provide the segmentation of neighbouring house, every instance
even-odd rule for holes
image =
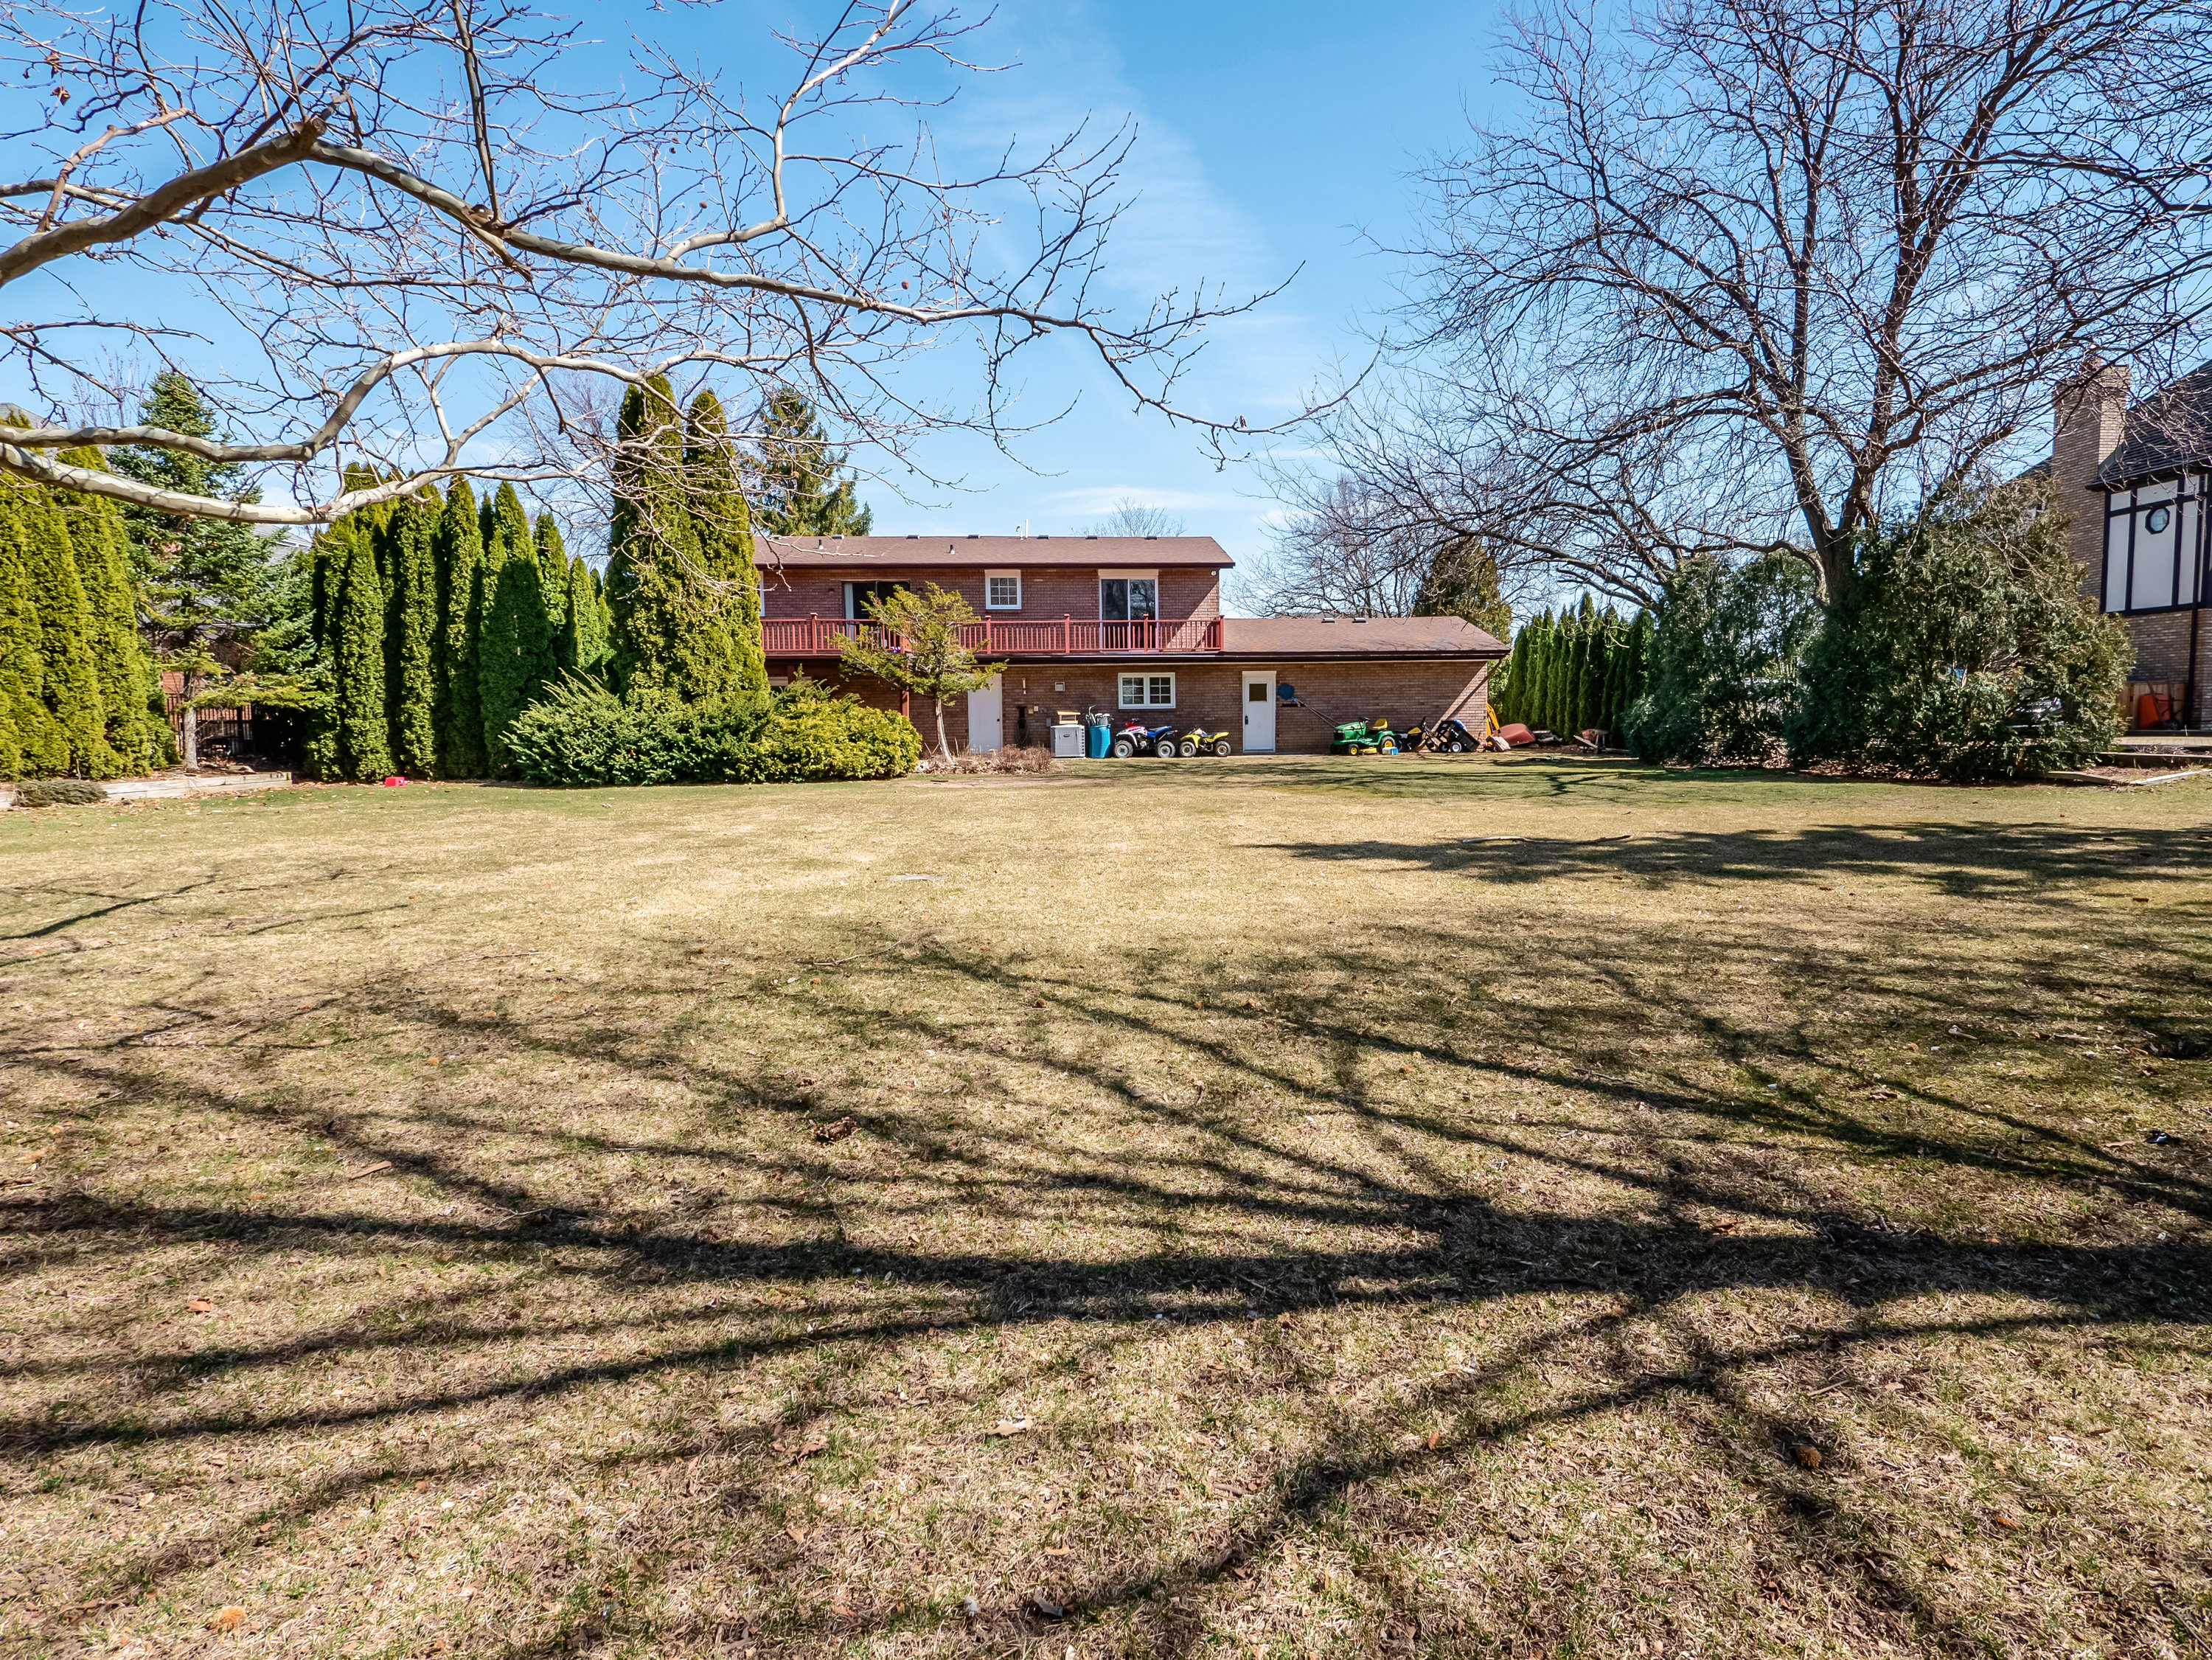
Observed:
[[[1211,537],[915,537],[761,538],[764,648],[772,683],[800,674],[839,682],[837,638],[866,624],[868,599],[890,589],[933,584],[963,593],[979,617],[969,640],[979,656],[1007,663],[998,684],[946,711],[950,740],[978,753],[1012,743],[1042,744],[1057,710],[1103,709],[1114,719],[1230,731],[1241,752],[1326,751],[1339,723],[1383,716],[1396,724],[1456,716],[1479,733],[1486,721],[1488,673],[1506,647],[1462,618],[1236,618],[1221,615],[1221,578],[1234,562]],[[861,678],[848,688],[876,707],[902,708],[898,693],[878,681]],[[929,711],[907,711],[930,732]]]
[[[2094,360],[2057,389],[2051,469],[2084,574],[2083,592],[2106,611],[2124,617],[2136,648],[2127,708],[2131,726],[2207,727],[2212,709],[2203,683],[2212,659],[2205,633],[2206,579],[2212,552],[2212,363],[2208,363],[2130,405],[2130,370]]]

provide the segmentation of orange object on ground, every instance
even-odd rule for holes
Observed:
[[[1518,722],[1502,725],[1498,731],[1497,736],[1510,747],[1526,746],[1535,743],[1534,735],[1529,727]]]

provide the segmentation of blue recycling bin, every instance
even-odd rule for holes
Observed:
[[[1094,759],[1106,758],[1109,752],[1111,739],[1110,728],[1104,723],[1094,722],[1088,727],[1086,732],[1088,757]]]

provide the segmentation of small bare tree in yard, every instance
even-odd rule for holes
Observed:
[[[242,7],[163,3],[88,12],[27,0],[0,21],[0,57],[17,88],[11,143],[33,175],[0,187],[0,286],[15,295],[0,356],[51,413],[0,442],[0,471],[167,511],[268,524],[316,524],[462,471],[524,483],[609,483],[614,405],[628,386],[720,374],[799,392],[858,441],[899,453],[917,433],[951,424],[1005,433],[1004,368],[1023,344],[1054,332],[1082,335],[1135,401],[1220,435],[1235,429],[1174,410],[1170,391],[1200,330],[1224,309],[1200,293],[1165,294],[1139,319],[1116,321],[1095,290],[1128,135],[1071,133],[1024,157],[1009,151],[965,176],[942,170],[925,109],[964,72],[968,27],[905,0],[830,7],[817,36],[785,40],[788,64],[765,100],[694,61],[683,9],[664,37],[617,49],[507,0],[252,0]],[[60,458],[87,443],[170,450],[263,472],[261,500],[190,496]],[[233,428],[221,438],[129,423],[130,380],[149,368],[189,374]],[[985,390],[969,408],[917,401],[895,371],[907,353],[961,334],[981,353]]]
[[[2052,386],[2094,350],[2166,366],[2199,339],[2212,289],[2212,130],[2203,116],[2212,41],[2208,0],[1665,0],[1632,12],[1556,0],[1523,15],[1505,46],[1506,76],[1530,113],[1427,171],[1436,206],[1401,379],[1335,423],[1335,460],[1401,523],[1476,533],[1499,556],[1644,604],[1686,556],[1784,550],[1812,565],[1829,595],[1850,579],[1853,540],[1883,517],[1960,477],[2023,459],[2024,435],[2046,432]]]
[[[963,595],[930,582],[919,593],[902,587],[867,604],[868,617],[877,626],[838,639],[842,665],[848,672],[881,679],[908,694],[933,700],[939,752],[947,762],[953,758],[945,723],[945,702],[987,686],[1006,667],[1004,662],[983,662],[964,642],[963,631],[979,620]]]

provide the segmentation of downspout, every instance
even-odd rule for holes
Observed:
[[[2198,488],[2198,552],[2191,610],[2189,666],[2185,685],[2186,705],[2181,731],[2185,734],[2203,725],[2198,688],[2198,666],[2208,546],[2212,541],[2207,535],[2206,508],[2212,504],[2212,471],[2200,475]]]

